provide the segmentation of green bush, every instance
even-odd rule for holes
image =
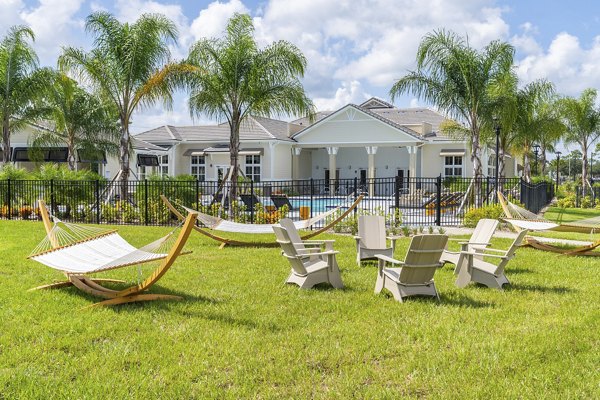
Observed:
[[[590,196],[586,196],[581,199],[580,207],[583,208],[591,208],[592,206],[592,200]]]
[[[566,196],[562,198],[559,198],[557,202],[557,206],[560,208],[573,208],[575,207],[576,197],[575,193],[571,193]]]
[[[464,225],[468,227],[475,227],[480,219],[488,218],[489,219],[499,219],[503,213],[502,208],[500,204],[492,204],[490,205],[486,205],[479,208],[473,208],[469,210],[465,213],[464,220]]]

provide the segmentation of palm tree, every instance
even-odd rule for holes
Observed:
[[[59,65],[64,71],[75,72],[79,78],[111,101],[118,112],[121,133],[119,142],[120,172],[122,184],[122,197],[127,193],[127,183],[130,172],[130,127],[132,114],[140,106],[148,106],[162,99],[168,107],[172,101],[171,93],[167,88],[156,84],[155,80],[170,57],[169,42],[176,40],[178,34],[174,23],[161,14],[144,14],[134,23],[121,23],[112,15],[106,12],[95,12],[86,18],[86,30],[95,36],[93,47],[90,52],[68,47],[59,59]]]
[[[482,175],[481,151],[483,142],[482,127],[486,120],[491,121],[491,99],[489,94],[490,88],[495,82],[503,79],[504,75],[512,73],[514,49],[510,44],[498,41],[491,42],[480,51],[469,46],[468,41],[452,32],[442,30],[426,35],[421,42],[417,54],[417,70],[410,72],[394,84],[390,91],[392,99],[406,92],[411,92],[445,112],[452,118],[465,125],[469,131],[467,137],[472,151],[471,156],[474,177],[479,179]]]
[[[50,111],[45,119],[51,124],[51,129],[42,129],[37,131],[34,140],[34,147],[67,144],[68,154],[67,160],[70,171],[76,169],[76,160],[75,151],[85,151],[90,153],[106,152],[112,154],[118,154],[118,126],[116,113],[97,96],[88,93],[77,85],[77,82],[62,73],[56,73],[52,86],[48,90],[45,101]]]
[[[44,91],[47,84],[47,80],[50,74],[48,69],[38,69],[38,58],[30,42],[35,40],[34,32],[29,28],[22,26],[13,26],[0,43],[0,124],[2,128],[2,163],[10,162],[10,139],[11,133],[20,130],[28,123],[35,121],[43,110],[39,107],[35,107],[36,100]]]
[[[287,41],[278,41],[263,49],[259,48],[253,36],[254,29],[250,15],[236,14],[229,20],[226,30],[226,36],[222,39],[202,39],[193,45],[187,59],[184,63],[188,68],[179,84],[186,86],[190,92],[189,107],[193,117],[201,115],[228,121],[230,131],[230,160],[231,176],[230,199],[235,199],[237,195],[238,159],[240,140],[240,128],[245,119],[252,115],[268,117],[274,114],[313,115],[314,111],[313,103],[307,96],[300,81],[306,67],[306,59],[297,47]]]
[[[600,113],[595,107],[597,91],[590,88],[583,91],[579,98],[566,97],[559,100],[559,105],[560,111],[567,129],[565,140],[566,143],[576,143],[581,146],[582,158],[582,182],[584,193],[587,191],[588,179],[588,165],[587,158],[590,145],[598,138],[600,129]]]

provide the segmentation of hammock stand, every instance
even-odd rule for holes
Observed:
[[[206,229],[196,225],[192,227],[199,233],[221,243],[220,248],[222,248],[227,245],[245,247],[277,247],[280,245],[276,242],[253,242],[236,240],[223,237],[210,232]],[[355,209],[363,198],[365,195],[359,195],[349,208],[343,213],[325,226],[315,231],[308,233],[301,237],[302,240],[306,240],[327,231],[341,221]],[[162,200],[168,208],[179,220],[183,220],[185,218],[169,200],[164,195],[160,195]],[[252,226],[252,223],[247,225]]]
[[[151,253],[150,250],[159,248],[171,237],[172,233],[144,247],[137,249],[130,245],[114,231],[108,231],[88,238],[64,245],[60,244],[55,230],[56,224],[52,223],[44,201],[39,201],[40,212],[47,234],[47,239],[50,243],[52,248],[46,251],[39,252],[28,257],[52,268],[59,270],[65,274],[68,280],[40,286],[30,289],[30,291],[36,290],[74,286],[86,293],[106,300],[91,305],[83,308],[112,305],[141,301],[164,300],[182,300],[182,296],[143,293],[158,281],[169,269],[180,255],[195,223],[198,214],[189,213],[182,223],[182,228],[173,245],[167,253]],[[125,283],[124,280],[93,278],[89,274],[129,266],[142,264],[156,260],[162,260],[159,266],[154,270],[150,276],[140,283],[121,290],[115,290],[104,287],[100,283]],[[121,247],[114,247],[114,252],[122,254],[115,256],[102,254],[101,246],[105,246],[115,243]],[[98,257],[103,264],[93,266],[94,255]],[[89,258],[91,266],[85,266],[87,258],[83,251],[93,255]],[[79,251],[83,252],[77,257]],[[70,267],[69,261],[73,262]]]
[[[561,232],[592,233],[600,230],[600,225],[595,227],[591,225],[561,224],[559,225],[547,220],[540,218],[535,214],[508,201],[499,190],[498,193],[498,199],[506,216],[504,220],[510,223],[518,231],[523,229],[540,230],[545,230]],[[523,246],[527,246],[542,250],[570,256],[600,256],[600,252],[593,251],[600,246],[600,239],[588,245],[568,249],[542,242],[532,237],[527,236],[524,240]]]

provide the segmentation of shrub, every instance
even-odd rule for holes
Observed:
[[[592,200],[590,196],[586,196],[581,199],[580,207],[583,208],[591,208],[592,204]]]
[[[33,213],[34,209],[30,206],[26,205],[19,208],[19,216],[23,219],[29,219],[29,218]]]
[[[499,219],[503,213],[502,208],[500,204],[489,204],[491,205],[486,205],[479,208],[473,208],[469,210],[465,213],[464,220],[465,226],[470,227],[475,227],[480,219],[488,218],[491,219]]]
[[[557,204],[558,208],[571,208],[575,207],[576,197],[577,196],[573,193],[570,194],[563,198],[558,199]]]

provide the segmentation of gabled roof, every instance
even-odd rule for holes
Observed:
[[[296,139],[301,136],[309,130],[316,126],[320,125],[326,122],[331,118],[345,110],[349,108],[355,109],[370,116],[375,119],[380,121],[385,124],[390,126],[410,136],[418,141],[423,141],[422,137],[416,132],[411,129],[405,127],[392,121],[382,117],[376,113],[368,109],[366,109],[354,104],[348,104],[311,125],[307,127],[293,135],[292,134],[292,139]]]
[[[159,152],[163,152],[167,151],[166,149],[160,146],[155,145],[151,143],[144,141],[132,136],[131,139],[131,144],[133,148],[134,149],[140,151]]]
[[[373,97],[359,105],[359,107],[368,109],[389,108],[394,108],[394,105],[383,100],[375,97]]]
[[[311,123],[313,124],[323,119],[337,111],[326,110],[328,111],[319,111],[315,113],[313,122]],[[306,127],[311,125],[310,119],[307,117],[303,117],[298,119],[290,122],[290,123],[294,124]]]
[[[439,132],[440,124],[448,118],[435,111],[425,108],[383,108],[381,109],[371,109],[370,111],[377,114],[381,117],[396,123],[406,126],[415,125],[419,125],[425,122],[431,124],[433,132]]]

